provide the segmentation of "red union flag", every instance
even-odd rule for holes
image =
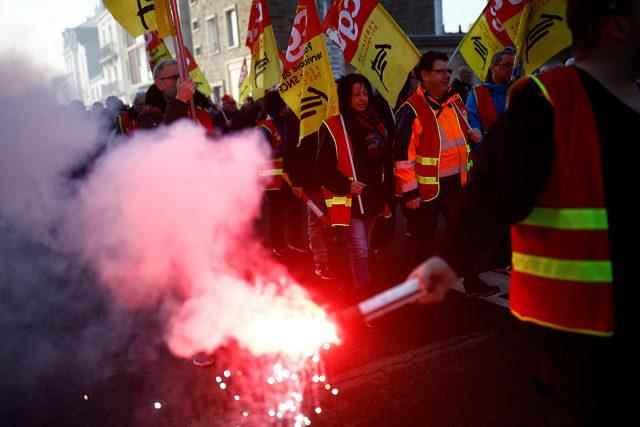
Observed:
[[[279,90],[283,99],[300,120],[300,139],[305,137],[317,131],[324,120],[338,113],[338,106],[336,89],[323,35],[318,17],[314,0],[299,0],[295,15],[287,49],[283,57],[284,69],[280,83]]]
[[[253,0],[251,8],[246,41],[246,46],[251,50],[252,58],[252,65],[250,75],[250,90],[255,98],[262,98],[266,90],[278,84],[281,73],[279,58],[275,37],[271,23],[267,5],[265,0]]]
[[[501,42],[504,47],[513,45],[517,35],[517,32],[520,21],[520,13],[530,0],[491,0],[483,12],[485,20],[489,24],[489,28],[497,40]]]
[[[324,31],[330,39],[342,50],[345,61],[351,64],[370,81],[375,88],[390,104],[394,105],[409,73],[419,60],[419,52],[400,27],[377,0],[335,0],[330,8],[323,24]]]
[[[284,69],[289,70],[301,61],[305,56],[305,48],[311,41],[322,33],[320,24],[314,0],[299,0],[293,22],[287,49],[284,55]]]

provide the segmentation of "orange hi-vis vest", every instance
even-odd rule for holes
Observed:
[[[440,187],[439,173],[442,158],[456,159],[456,166],[460,172],[461,185],[466,185],[470,168],[469,157],[470,149],[466,139],[469,128],[466,116],[466,109],[460,96],[456,94],[450,97],[441,104],[441,109],[435,110],[429,105],[422,90],[419,88],[405,103],[413,110],[416,117],[413,126],[413,131],[408,151],[408,161],[395,161],[396,193],[400,195],[418,188],[423,202],[431,201],[438,196]],[[446,123],[447,129],[452,129],[465,143],[461,146],[452,146],[441,152],[443,141],[443,137],[438,118],[445,108],[450,108],[454,111],[452,123]]]
[[[614,302],[612,265],[610,255],[607,212],[605,202],[600,140],[590,101],[575,67],[567,67],[549,71],[538,78],[531,77],[554,109],[555,135],[554,158],[550,177],[531,214],[522,222],[512,226],[513,270],[510,287],[510,304],[512,312],[520,319],[560,330],[602,336],[612,335],[614,327]],[[522,80],[513,89],[517,90],[523,86]]]
[[[335,146],[337,161],[337,168],[339,172],[352,181],[355,179],[351,144],[341,115],[335,115],[322,122],[327,128],[331,136]],[[338,195],[333,193],[324,187],[322,187],[322,191],[325,202],[328,209],[330,221],[332,226],[351,226],[351,219],[352,196],[350,193],[342,195]]]
[[[268,191],[273,191],[280,190],[284,184],[283,174],[284,176],[284,161],[283,157],[274,157],[269,165],[260,171],[260,176],[270,179],[269,180],[264,188]],[[273,119],[269,118],[258,122],[257,126],[265,129],[271,137],[272,148],[274,151],[284,143],[283,139],[276,127]]]
[[[474,89],[474,94],[480,119],[483,129],[483,133],[486,133],[496,122],[498,118],[498,114],[489,88],[485,86],[476,86]]]

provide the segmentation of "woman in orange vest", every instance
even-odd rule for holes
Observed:
[[[633,419],[636,411],[635,393],[625,392],[636,387],[638,361],[634,350],[639,331],[637,318],[638,278],[627,244],[628,236],[637,226],[637,213],[630,207],[629,176],[635,165],[637,147],[634,137],[640,124],[640,91],[635,84],[640,72],[640,1],[569,0],[568,19],[574,38],[575,66],[553,69],[537,77],[528,77],[513,85],[508,111],[480,148],[478,165],[463,207],[474,215],[474,223],[460,224],[456,237],[441,253],[442,257],[431,258],[413,272],[430,291],[426,300],[438,301],[457,279],[455,271],[462,272],[476,248],[502,224],[511,224],[513,272],[509,291],[511,312],[522,322],[508,340],[521,359],[514,377],[534,378],[542,392],[535,412],[545,415],[547,425],[609,425],[613,419]]]
[[[319,183],[322,187],[333,227],[345,227],[353,282],[357,292],[370,291],[371,283],[369,268],[369,248],[370,234],[376,218],[383,214],[385,207],[391,202],[393,189],[390,136],[379,113],[372,105],[373,93],[370,83],[363,75],[351,74],[342,78],[338,87],[341,114],[327,119],[319,129],[319,142],[316,172]]]

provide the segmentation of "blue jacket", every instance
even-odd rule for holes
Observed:
[[[506,106],[508,85],[501,85],[489,83],[486,83],[481,86],[489,88],[493,102],[496,107],[496,111],[500,115],[506,110]],[[466,105],[468,112],[468,116],[471,127],[485,131],[482,126],[478,109],[477,101],[475,96],[475,92],[473,92],[468,96]]]

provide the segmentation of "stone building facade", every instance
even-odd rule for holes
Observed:
[[[246,36],[251,0],[182,0],[188,3],[189,27],[183,27],[193,42],[193,49],[196,59],[212,86],[215,100],[219,100],[223,94],[228,93],[237,98],[242,64],[245,59],[250,63],[250,52],[244,45]],[[442,0],[381,0],[381,2],[402,28],[408,36],[412,38],[419,50],[438,49],[452,53],[461,35],[444,35]],[[271,19],[278,45],[281,50],[286,49],[297,0],[267,0]],[[346,71],[339,51],[329,43],[329,53],[335,75],[341,75]],[[316,0],[319,14],[322,19],[331,2],[330,0]]]

